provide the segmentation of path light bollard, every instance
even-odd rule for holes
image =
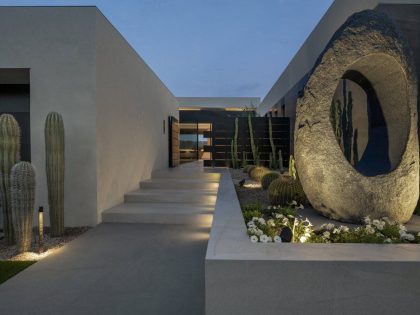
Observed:
[[[39,253],[42,253],[44,250],[43,242],[44,226],[44,219],[43,215],[44,215],[43,207],[39,207],[38,214],[38,247]]]

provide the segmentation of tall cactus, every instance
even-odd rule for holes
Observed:
[[[50,221],[51,237],[60,236],[64,234],[64,180],[65,164],[64,151],[65,147],[64,138],[64,127],[62,118],[60,114],[55,112],[52,112],[47,115],[45,126],[46,167],[48,190],[49,211]]]
[[[296,174],[295,161],[293,155],[290,155],[289,162],[289,175],[292,179],[296,180]]]
[[[269,119],[269,138],[272,152],[270,155],[270,161],[271,167],[269,168],[276,169],[278,168],[278,164],[276,156],[276,148],[274,144],[272,126],[272,121],[270,116]]]
[[[12,168],[10,177],[11,187],[11,205],[13,216],[14,229],[19,252],[24,252],[29,251],[31,245],[33,216],[34,212],[35,186],[35,171],[30,162],[19,162]]]
[[[284,167],[283,160],[282,152],[283,151],[279,150],[279,168],[280,172],[283,172],[284,171]]]
[[[235,169],[239,167],[238,152],[238,135],[239,125],[238,118],[235,118],[235,127],[234,138],[231,142],[231,152],[232,168],[236,168]]]
[[[248,116],[248,123],[250,138],[251,149],[253,157],[254,165],[259,165],[259,157],[258,148],[255,144],[254,137],[254,133],[252,123],[251,115],[249,113]]]
[[[3,212],[4,233],[7,244],[14,244],[14,237],[13,224],[10,195],[10,172],[12,168],[20,159],[20,136],[21,134],[19,125],[13,116],[8,114],[4,114],[0,116],[0,202]]]

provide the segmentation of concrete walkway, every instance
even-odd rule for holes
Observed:
[[[170,314],[204,314],[204,261],[208,238],[209,227],[198,223],[185,225],[163,222],[166,224],[124,223],[103,223],[86,233],[57,252],[30,267],[0,286],[0,314]],[[182,172],[191,178],[195,172],[200,177],[203,171],[197,164],[174,171],[174,177],[184,178]],[[196,192],[191,192],[189,196],[197,196]],[[146,209],[143,203],[140,208]],[[123,215],[124,221],[128,218]]]

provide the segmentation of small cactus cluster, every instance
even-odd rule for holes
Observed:
[[[262,177],[266,174],[270,172],[270,171],[268,168],[260,166],[258,166],[254,168],[250,171],[250,176],[254,181],[261,182]]]
[[[291,178],[287,179],[281,177],[271,182],[268,189],[269,196],[269,200],[271,205],[282,206],[286,205],[295,200],[298,204],[306,204],[307,202],[306,197],[301,184],[299,180]]]
[[[29,250],[31,246],[32,234],[32,227],[34,210],[35,190],[35,171],[30,162],[19,162],[13,166],[10,177],[11,187],[11,205],[13,216],[14,230],[19,252],[25,252]]]
[[[280,173],[271,171],[273,172],[271,172],[266,173],[262,178],[261,181],[262,188],[265,190],[267,190],[270,185],[273,181],[277,179],[281,176]]]
[[[46,160],[46,166],[48,190],[48,196],[50,220],[51,236],[56,237],[64,234],[64,167],[65,163],[64,152],[64,126],[62,118],[60,114],[55,112],[51,112],[47,116],[45,124],[45,138]]]

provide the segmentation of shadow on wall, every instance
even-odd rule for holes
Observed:
[[[331,122],[337,141],[340,146],[345,157],[353,166],[357,170],[362,174],[366,176],[373,176],[386,173],[391,170],[391,164],[389,154],[389,141],[388,130],[382,108],[376,93],[372,85],[367,78],[357,71],[351,70],[344,74],[336,90],[331,107]]]

